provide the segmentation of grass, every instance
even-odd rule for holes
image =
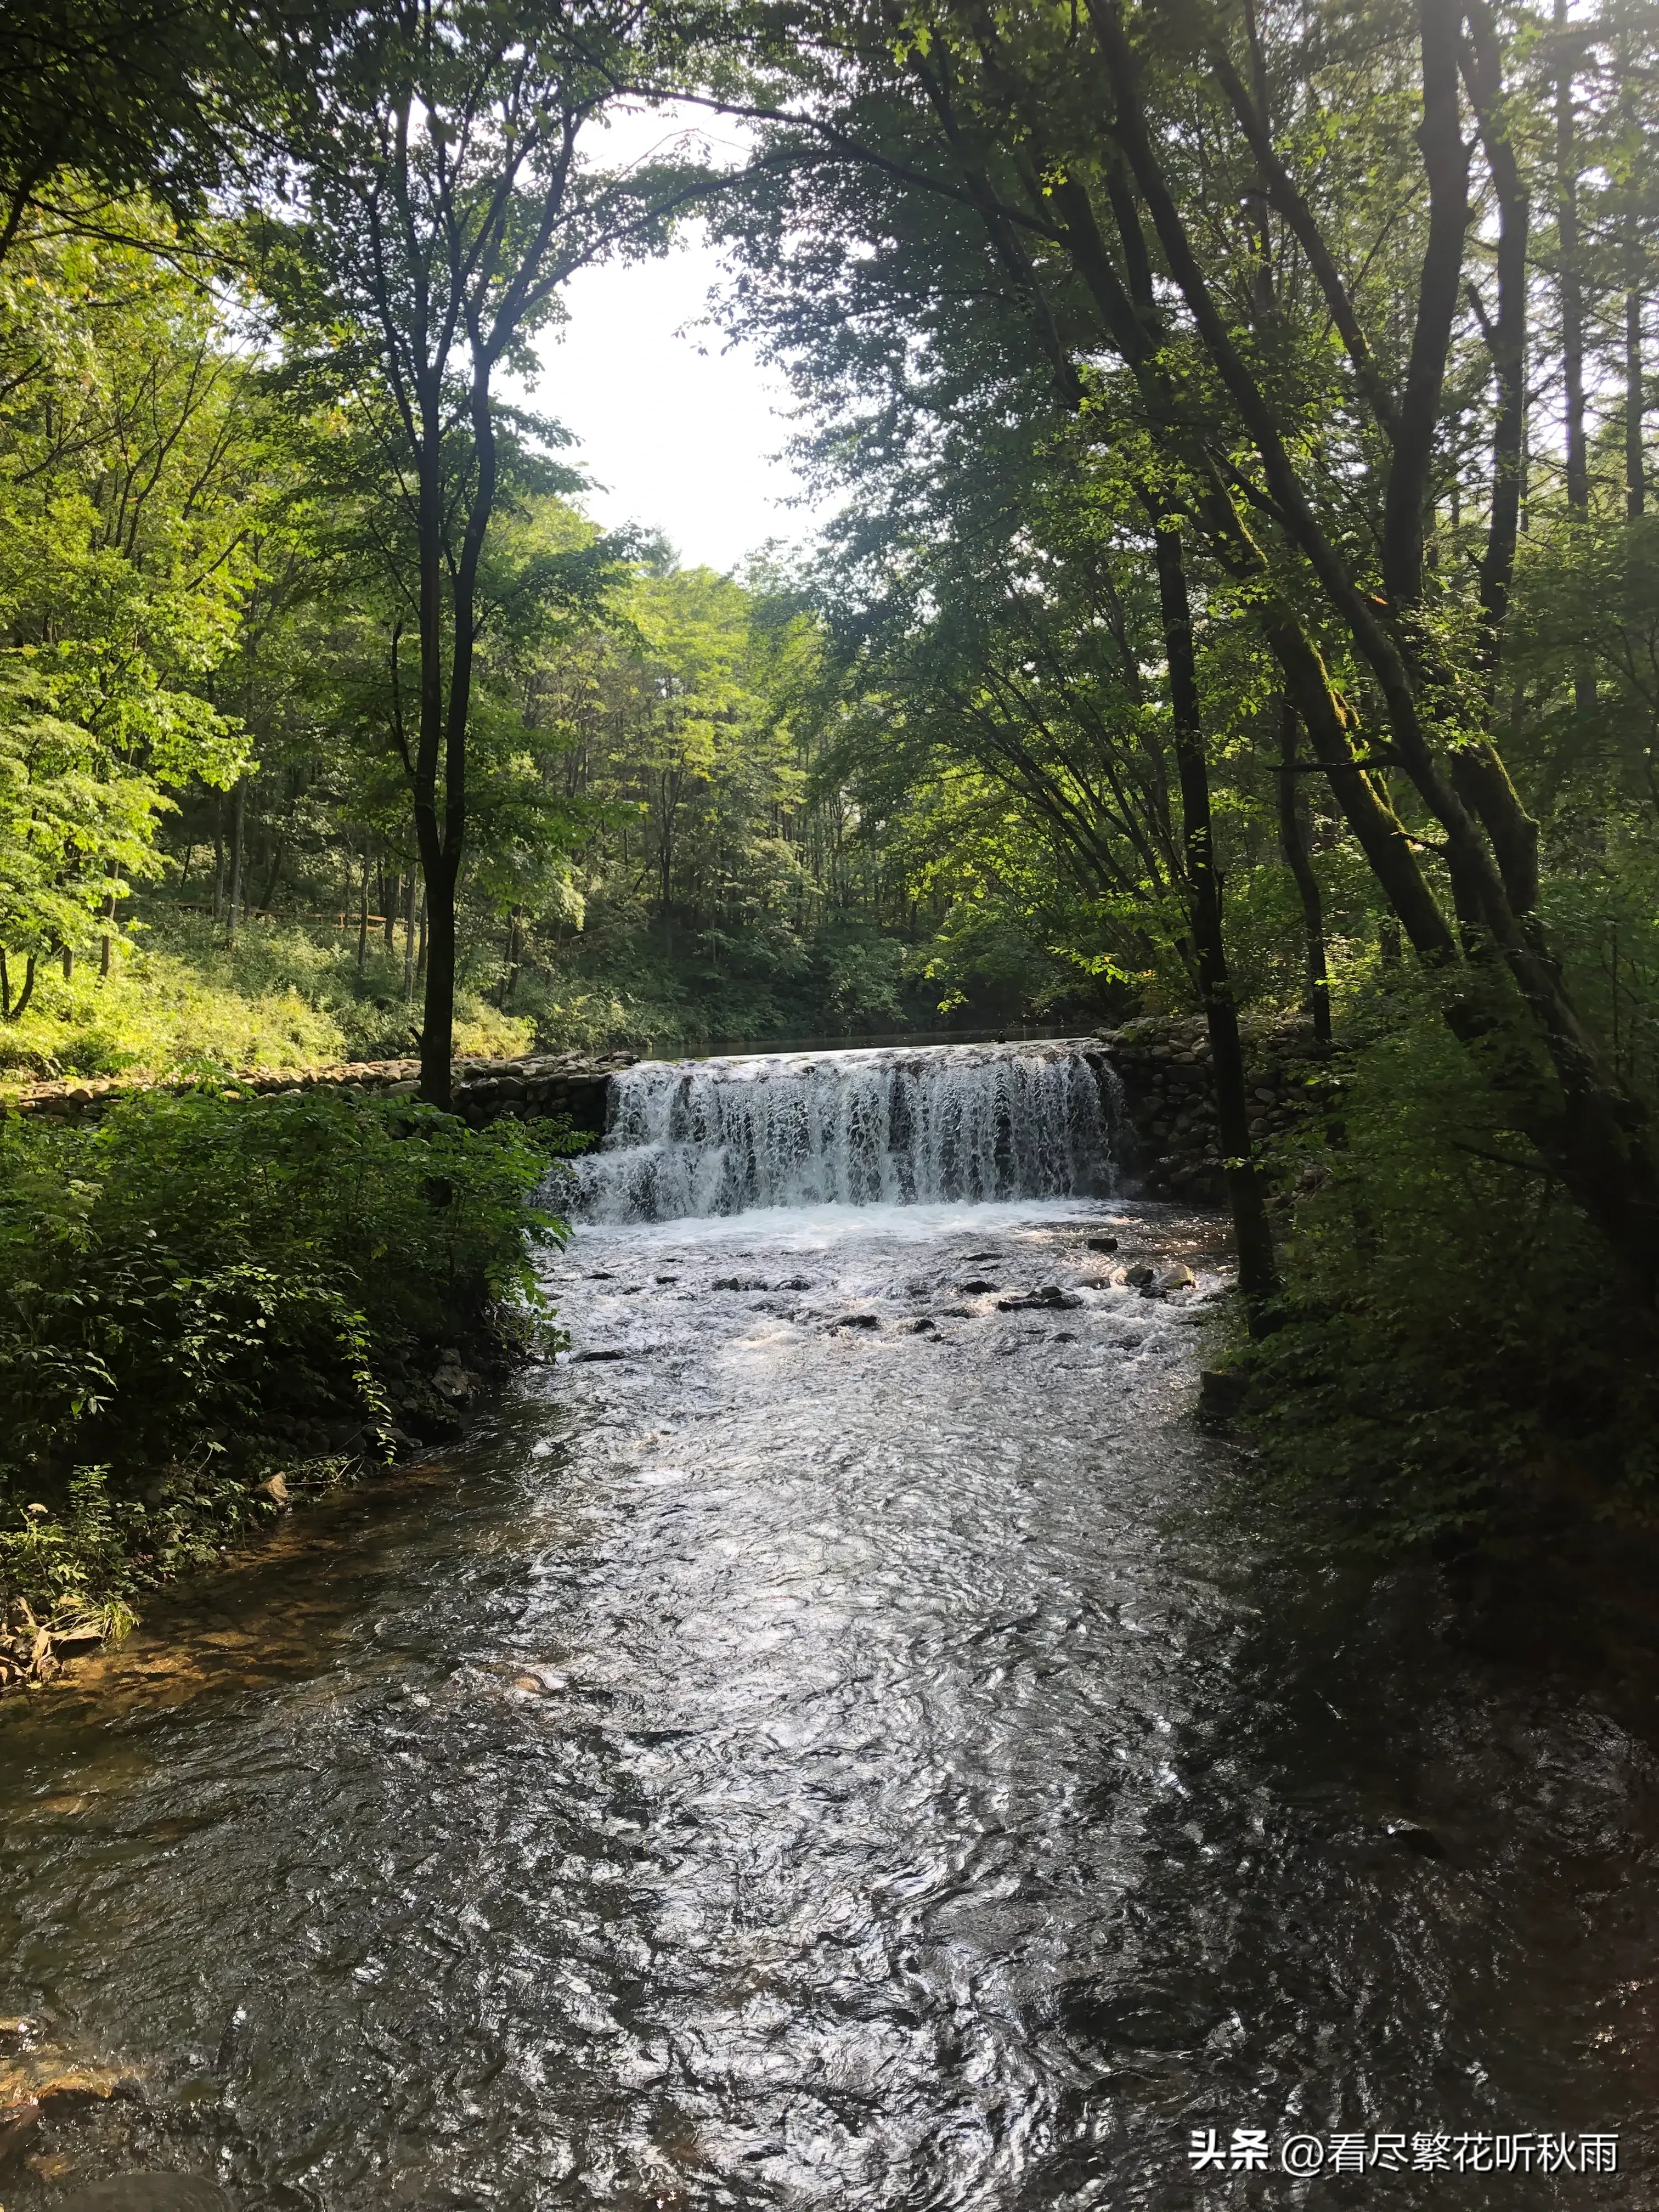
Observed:
[[[411,1051],[420,1012],[403,1000],[403,962],[375,951],[358,974],[355,933],[258,919],[245,925],[233,950],[209,919],[161,909],[131,945],[117,945],[112,974],[102,978],[94,962],[81,962],[70,979],[54,963],[40,968],[31,1006],[21,1021],[0,1024],[0,1084],[15,1087],[42,1078],[143,1073],[159,1076],[301,1067],[343,1059],[402,1055]],[[473,993],[457,998],[456,1051],[471,1056],[514,1056],[532,1048],[534,1023],[505,1016]]]

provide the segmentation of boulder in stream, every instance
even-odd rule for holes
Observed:
[[[0,2179],[3,2179],[21,2160],[38,2132],[40,2122],[40,2107],[36,2100],[31,2098],[0,2107]]]

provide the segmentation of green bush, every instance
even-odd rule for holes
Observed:
[[[1284,1524],[1312,1545],[1388,1554],[1424,1546],[1443,1553],[1548,1540],[1549,1532],[1599,1516],[1644,1520],[1659,1467],[1659,1378],[1650,1326],[1597,1236],[1514,1125],[1515,1084],[1532,1079],[1508,1030],[1496,1028],[1484,1053],[1456,1043],[1438,1014],[1431,986],[1401,983],[1358,1013],[1370,1038],[1345,1065],[1340,1119],[1316,1124],[1279,1157],[1295,1197],[1281,1260],[1287,1288],[1285,1327],[1242,1357],[1250,1374],[1250,1422],[1261,1445],[1249,1491],[1284,1509]]]
[[[0,1583],[46,1603],[124,1588],[112,1562],[124,1559],[141,1578],[179,1564],[202,1531],[234,1529],[257,1510],[251,1488],[273,1466],[331,1468],[388,1451],[388,1392],[430,1364],[436,1346],[476,1343],[507,1314],[537,1314],[532,1248],[564,1232],[537,1200],[553,1153],[574,1148],[568,1134],[538,1139],[506,1121],[479,1133],[422,1104],[316,1091],[257,1098],[204,1091],[123,1101],[98,1125],[54,1128],[15,1115],[0,1121]]]

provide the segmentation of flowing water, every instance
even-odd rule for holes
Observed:
[[[1006,1048],[951,1047],[805,1054],[638,1066],[615,1079],[607,1139],[582,1170],[581,1214],[599,1222],[721,1215],[753,1208],[1067,1196],[1114,1188],[1121,1117],[1117,1084],[1097,1052],[1066,1042]]]
[[[1221,1258],[1214,1222],[1095,1189],[723,1212],[731,1155],[716,1177],[620,1181],[649,1218],[590,1221],[550,1272],[576,1353],[528,1379],[449,1462],[294,1523],[286,1546],[152,1622],[73,1687],[0,1706],[0,2013],[33,2018],[0,2052],[16,2083],[79,2063],[125,2072],[136,2094],[52,2118],[40,2158],[3,2191],[9,2212],[40,2212],[89,2178],[145,2168],[214,2177],[240,2208],[707,2207],[1036,2212],[1206,2206],[1652,2207],[1659,1824],[1647,1747],[1583,1697],[1461,1652],[1410,1584],[1303,1591],[1293,1608],[1194,1514],[1237,1465],[1187,1418]],[[1306,2137],[1486,2139],[1619,2134],[1613,2174],[1425,2167],[1316,2178],[1191,2166],[1192,2132]],[[1059,1176],[1079,1101],[1076,1068],[1018,1095],[1048,1122],[1017,1132],[1034,1176]],[[938,1115],[891,1121],[848,1159],[925,1161]],[[1196,1287],[1149,1299],[1113,1278],[1140,1255],[1190,1260]],[[710,1142],[782,1125],[785,1099],[756,1113],[757,1067],[738,1115],[716,1097]],[[623,1105],[614,1151],[696,1144]],[[992,1112],[942,1176],[1013,1157]],[[588,1203],[623,1210],[601,1166]],[[654,1113],[667,1077],[634,1078]]]

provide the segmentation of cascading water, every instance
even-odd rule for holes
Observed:
[[[996,1047],[952,1046],[641,1063],[615,1078],[604,1145],[579,1165],[574,1212],[583,1219],[617,1222],[726,1214],[757,1207],[925,1203],[1111,1195],[1116,1187],[1115,1146],[1123,1119],[1119,1082],[1097,1050],[1077,1040]]]

